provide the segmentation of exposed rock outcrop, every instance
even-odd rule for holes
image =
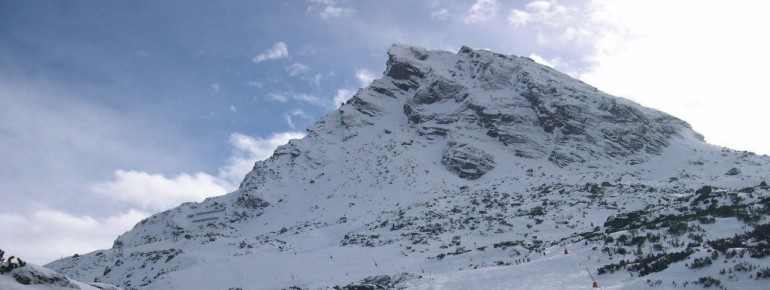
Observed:
[[[451,172],[464,179],[472,180],[477,179],[493,169],[495,166],[494,156],[478,148],[466,143],[460,143],[456,141],[449,141],[447,147],[442,156],[441,163]]]

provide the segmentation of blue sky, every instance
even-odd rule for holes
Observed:
[[[533,58],[606,91],[664,111],[688,121],[712,143],[765,154],[770,153],[770,139],[764,131],[770,121],[766,88],[769,45],[763,29],[770,25],[755,2],[663,1],[504,1],[500,0],[430,1],[347,1],[343,0],[273,1],[24,1],[0,0],[0,143],[1,249],[36,263],[111,246],[112,240],[142,218],[185,201],[197,201],[234,190],[254,161],[268,156],[277,145],[300,136],[307,126],[383,73],[388,47],[395,42],[455,51],[463,45]]]

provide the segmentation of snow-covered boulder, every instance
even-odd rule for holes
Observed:
[[[121,290],[123,289],[109,284],[101,283],[96,283],[88,284],[71,279],[59,273],[44,267],[32,264],[28,264],[24,266],[14,269],[7,273],[0,275],[0,289],[5,290],[63,290],[68,289],[91,290]]]

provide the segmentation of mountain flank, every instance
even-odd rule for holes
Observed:
[[[257,162],[236,191],[197,203],[185,203],[147,218],[117,238],[112,248],[56,261],[45,266],[82,281],[106,282],[128,289],[466,289],[584,289],[592,287],[635,289],[683,287],[761,289],[770,277],[770,198],[768,157],[710,145],[683,120],[608,94],[530,59],[463,47],[456,53],[395,44],[387,52],[387,67],[382,77],[308,128],[306,137],[278,147],[270,158]]]

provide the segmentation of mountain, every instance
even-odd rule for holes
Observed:
[[[385,74],[309,128],[305,137],[277,148],[270,158],[257,162],[236,191],[197,203],[187,203],[149,217],[118,238],[112,248],[52,262],[46,266],[84,281],[103,281],[129,289],[387,289],[511,289],[589,289],[594,281],[606,288],[691,287],[763,288],[770,276],[770,223],[770,191],[765,180],[770,172],[770,158],[709,145],[687,123],[672,116],[602,92],[582,82],[526,58],[463,47],[457,53],[430,50],[398,44],[390,47]]]

